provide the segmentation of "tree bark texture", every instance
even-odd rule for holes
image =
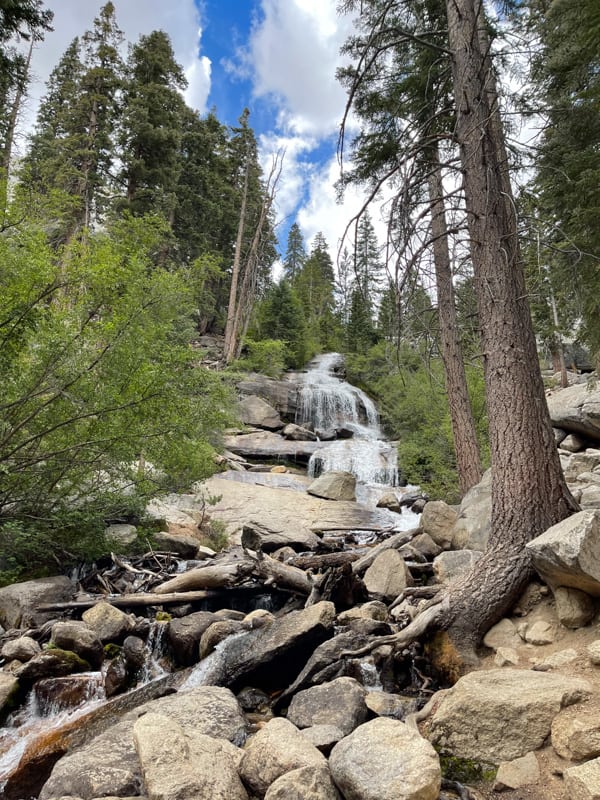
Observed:
[[[480,481],[482,473],[478,441],[469,397],[464,360],[458,325],[450,259],[441,167],[436,149],[430,167],[428,186],[431,211],[431,227],[438,302],[438,312],[440,331],[441,353],[443,361],[460,489],[463,494]]]
[[[531,575],[530,560],[523,545],[572,512],[575,506],[563,477],[547,407],[527,299],[517,233],[517,225],[494,77],[490,61],[481,4],[473,0],[447,0],[448,22],[457,117],[456,134],[460,148],[475,285],[481,328],[492,465],[492,528],[487,552],[464,581],[449,590],[449,610],[443,618],[453,641],[469,647],[477,644],[485,631],[511,607]]]

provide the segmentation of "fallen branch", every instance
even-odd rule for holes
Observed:
[[[353,563],[352,568],[355,573],[359,574],[365,571],[373,562],[380,553],[390,549],[397,549],[411,540],[419,533],[419,529],[415,528],[408,531],[400,532],[391,536],[387,539],[371,549],[368,553]]]
[[[237,591],[257,593],[263,591],[263,587],[240,586],[227,590],[203,590],[184,592],[177,592],[165,594],[147,593],[141,594],[97,595],[78,600],[47,604],[42,604],[37,607],[39,611],[56,611],[72,609],[83,609],[90,608],[100,602],[106,602],[116,607],[155,606],[170,604],[186,603],[208,599],[222,597],[229,592]]]

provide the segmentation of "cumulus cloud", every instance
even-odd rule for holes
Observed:
[[[351,29],[351,19],[336,14],[336,0],[262,0],[262,18],[255,24],[251,36],[248,51],[254,72],[254,92],[257,97],[269,97],[279,108],[278,124],[286,133],[298,135],[325,136],[338,129],[345,103],[345,93],[334,76],[340,61],[339,50]]]

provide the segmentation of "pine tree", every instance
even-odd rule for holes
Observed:
[[[120,208],[128,208],[135,216],[150,212],[159,213],[172,225],[175,217],[177,188],[182,168],[181,155],[182,130],[185,104],[181,92],[186,87],[187,82],[181,66],[176,62],[169,37],[163,31],[155,31],[141,39],[132,48],[128,64],[129,80],[125,88],[123,100],[125,111],[120,138],[122,167],[121,181],[126,187],[126,194]]]
[[[356,237],[354,251],[354,270],[356,286],[362,297],[365,308],[371,319],[377,303],[377,296],[382,279],[381,275],[383,268],[380,256],[380,249],[368,209],[360,218],[357,225]]]
[[[309,256],[297,277],[295,284],[296,289],[305,314],[312,348],[316,351],[335,349],[338,338],[338,321],[335,315],[335,307],[334,290],[335,286],[333,265],[323,233],[319,232],[316,236]]]
[[[283,278],[270,289],[261,304],[258,314],[258,330],[262,339],[273,339],[285,342],[287,350],[286,367],[296,369],[303,367],[308,357],[307,332],[302,308],[299,298],[287,279]]]
[[[303,237],[298,223],[294,222],[290,228],[288,235],[286,254],[283,263],[285,277],[293,284],[296,278],[299,274],[307,258]]]

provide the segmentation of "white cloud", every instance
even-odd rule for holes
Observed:
[[[345,92],[336,80],[335,73],[340,63],[339,49],[351,30],[351,19],[336,14],[336,0],[262,0],[263,17],[252,31],[248,56],[253,64],[254,76],[254,92],[256,96],[271,98],[279,107],[279,125],[286,132],[298,135],[329,135],[338,128],[345,104]]]

